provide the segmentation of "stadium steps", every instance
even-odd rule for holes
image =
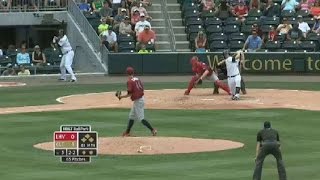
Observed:
[[[168,29],[165,23],[165,18],[162,11],[161,12],[161,7],[160,0],[154,0],[156,1],[151,1],[153,2],[152,6],[148,7],[147,8],[148,15],[152,17],[151,26],[152,26],[151,29],[155,31],[156,35],[156,51],[159,52],[170,52],[171,50],[169,34]]]
[[[168,3],[171,3],[166,5],[168,5],[168,11],[172,26],[175,38],[175,40],[176,50],[182,52],[190,52],[189,46],[189,42],[187,40],[187,35],[185,31],[185,26],[183,26],[182,21],[180,8],[180,4],[176,3],[178,2],[173,0],[168,0]]]

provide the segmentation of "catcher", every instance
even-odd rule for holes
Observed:
[[[224,80],[228,78],[227,73],[226,65],[225,64],[221,64],[216,66],[216,70],[218,77],[220,80]],[[241,90],[242,94],[247,94],[245,84],[243,77],[241,77]],[[219,94],[219,88],[215,83],[214,88],[213,94]],[[243,62],[241,58],[239,65],[239,70],[241,74],[242,65],[242,61]]]
[[[157,130],[152,127],[149,122],[145,119],[144,114],[144,88],[142,83],[140,79],[136,77],[134,77],[134,69],[131,67],[127,67],[126,72],[128,76],[127,87],[127,95],[122,95],[121,91],[117,91],[115,95],[120,101],[122,98],[126,98],[130,97],[133,102],[133,106],[129,114],[129,120],[128,125],[126,130],[123,134],[122,136],[127,137],[125,136],[130,136],[130,131],[135,121],[135,120],[140,122],[148,128],[151,132],[153,136],[157,136]]]
[[[185,95],[189,95],[192,88],[196,87],[196,85],[198,85],[202,84],[202,81],[204,78],[208,80],[213,81],[216,86],[221,88],[225,91],[230,95],[231,95],[229,87],[227,85],[220,81],[213,69],[206,65],[205,63],[201,62],[197,56],[193,56],[190,61],[190,62],[192,66],[192,70],[195,74],[190,81],[187,89],[184,94]]]

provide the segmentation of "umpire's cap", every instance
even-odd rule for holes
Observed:
[[[264,128],[271,128],[271,123],[269,121],[265,121],[264,124]]]
[[[132,67],[127,67],[126,69],[126,73],[129,75],[133,75],[134,73],[134,68]]]

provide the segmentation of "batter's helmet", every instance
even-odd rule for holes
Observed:
[[[230,56],[230,51],[231,50],[227,49],[223,51],[223,54],[224,58],[228,58],[226,57]]]
[[[192,64],[192,65],[199,61],[199,58],[197,56],[193,56],[190,60],[190,64]]]
[[[127,67],[126,72],[129,76],[130,75],[134,74],[134,69],[131,67]]]

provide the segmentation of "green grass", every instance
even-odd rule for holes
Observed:
[[[288,180],[319,180],[320,152],[319,130],[320,124],[319,118],[320,112],[283,109],[245,110],[190,110],[186,111],[180,110],[147,110],[146,115],[154,126],[158,128],[160,136],[181,136],[203,138],[222,138],[243,142],[246,147],[239,149],[219,152],[171,155],[145,156],[101,156],[94,158],[91,164],[61,164],[58,158],[54,157],[52,152],[44,151],[33,148],[34,144],[47,141],[52,141],[52,133],[57,130],[61,124],[91,124],[94,130],[98,131],[100,136],[119,136],[126,126],[129,109],[94,109],[87,110],[0,115],[0,161],[0,180],[55,180],[59,179],[100,180],[161,180],[165,179],[172,180],[180,179],[187,180],[247,180],[252,178],[254,163],[256,133],[262,127],[262,123],[266,120],[270,120],[275,128],[279,130],[282,143],[283,156],[288,175]],[[52,104],[57,103],[55,99],[62,96],[73,94],[96,92],[112,91],[120,89],[125,90],[125,84],[91,84],[84,85],[74,84],[70,85],[4,88],[0,88],[1,100],[0,107]],[[269,83],[247,82],[248,88],[266,88],[320,90],[320,85],[316,83]],[[277,180],[277,174],[275,160],[269,156],[265,162],[263,173],[263,180]],[[145,83],[145,89],[185,88],[187,83]],[[133,133],[143,136],[150,134],[141,124],[135,124]],[[203,87],[211,87],[211,83],[204,83]]]
[[[91,164],[83,165],[61,164],[58,158],[54,157],[52,152],[33,149],[34,144],[47,141],[52,141],[52,133],[57,130],[61,124],[91,124],[93,129],[99,132],[99,136],[119,136],[126,126],[128,109],[97,109],[73,111],[19,114],[13,115],[0,115],[0,140],[2,144],[0,148],[1,169],[0,174],[2,180],[39,180],[76,179],[83,180],[87,179],[98,180],[108,179],[115,180],[160,180],[164,179],[205,180],[209,179],[226,180],[246,180],[251,179],[254,165],[255,143],[256,134],[265,120],[271,120],[273,127],[279,130],[282,143],[283,155],[287,170],[289,180],[299,180],[303,179],[314,180],[319,180],[320,176],[318,172],[320,165],[320,145],[318,129],[320,112],[293,110],[284,109],[280,110],[273,109],[263,110],[184,111],[170,110],[147,110],[146,115],[152,124],[158,128],[160,136],[181,136],[203,138],[218,138],[229,139],[245,143],[244,148],[234,150],[218,152],[174,155],[142,156],[101,156],[94,158]],[[277,174],[275,160],[270,157],[266,159],[263,171],[263,179],[276,180]],[[141,124],[135,124],[133,130],[135,134],[143,136],[150,134]]]
[[[82,85],[78,84],[74,84],[51,86],[39,86],[35,87],[31,86],[22,87],[0,88],[1,100],[0,107],[4,107],[27,106],[34,105],[55,104],[57,103],[56,98],[67,95],[76,94],[98,92],[112,91],[119,90],[125,90],[126,88],[124,83],[120,84],[86,84]],[[263,82],[248,82],[247,85],[248,88],[260,88],[264,89],[266,88],[293,89],[316,90],[320,90],[320,86],[319,83],[285,83],[273,82],[269,83]],[[177,88],[185,89],[188,83],[145,83],[145,89],[164,89],[168,88],[172,89]],[[212,87],[212,83],[205,82],[202,87]]]

